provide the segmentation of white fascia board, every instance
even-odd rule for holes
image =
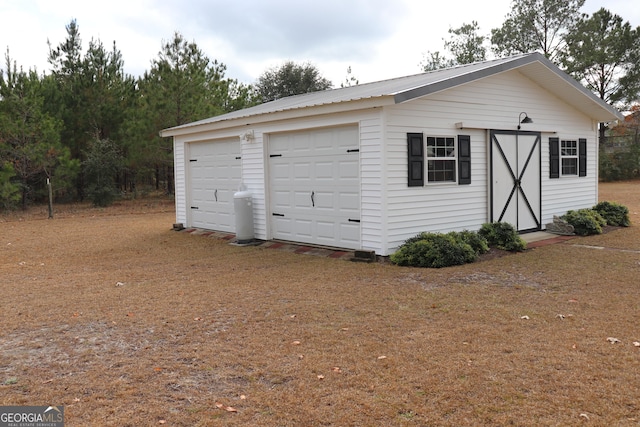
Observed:
[[[382,107],[386,105],[391,105],[395,104],[393,96],[386,96],[353,101],[307,107],[283,111],[279,111],[251,116],[216,121],[214,116],[210,122],[195,124],[191,126],[182,126],[173,128],[165,129],[159,132],[161,137],[169,137],[224,129],[233,127],[252,126],[262,123],[277,121],[294,119],[362,110]]]

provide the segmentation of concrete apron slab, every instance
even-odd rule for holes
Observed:
[[[550,233],[543,231],[536,231],[538,232],[525,233],[520,235],[524,241],[525,240],[528,244],[529,243],[550,239],[552,239],[559,236],[558,235]]]
[[[572,239],[576,237],[575,235],[560,235],[551,233],[544,231],[538,231],[536,232],[521,234],[521,238],[527,242],[527,249],[534,248],[551,244],[560,243]]]

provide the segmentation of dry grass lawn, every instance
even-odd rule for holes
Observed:
[[[435,270],[396,267],[387,263],[363,264],[255,247],[234,247],[221,240],[170,230],[174,217],[172,202],[161,199],[122,203],[105,210],[82,205],[57,208],[55,220],[47,220],[43,207],[0,217],[0,284],[2,288],[0,348],[0,405],[64,405],[67,426],[423,426],[504,425],[534,426],[605,425],[637,425],[640,421],[640,348],[633,343],[640,340],[640,182],[601,184],[601,199],[623,203],[631,209],[633,226],[595,237],[579,238],[465,266]]]

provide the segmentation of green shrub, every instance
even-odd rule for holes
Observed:
[[[629,211],[627,207],[614,202],[603,201],[595,205],[593,209],[601,215],[606,221],[608,225],[615,226],[621,226],[626,227],[630,226]]]
[[[433,268],[438,268],[469,263],[476,260],[477,254],[470,244],[465,241],[461,233],[452,232],[447,234],[435,233],[421,233],[414,237],[409,239],[394,253],[390,257],[391,262],[398,265]]]
[[[516,230],[511,224],[504,222],[496,222],[492,223],[484,223],[478,233],[487,240],[489,246],[508,251],[523,251],[526,247],[526,243],[519,235]]]
[[[457,233],[462,240],[471,246],[474,251],[478,254],[483,254],[489,252],[489,246],[486,238],[482,236],[479,233],[471,231],[465,230],[464,231]],[[451,234],[456,232],[452,232]]]
[[[486,239],[482,236],[481,236],[476,232],[465,230],[461,232],[457,232],[453,231],[446,234],[455,239],[468,244],[472,247],[477,254],[482,254],[489,251],[489,246]],[[404,245],[411,244],[421,240],[430,239],[434,233],[422,232],[417,235],[408,239],[404,243]]]
[[[606,225],[607,221],[596,211],[592,209],[581,209],[577,210],[571,210],[561,217],[563,219],[573,226],[575,234],[582,236],[598,234],[602,234],[602,227]]]
[[[408,239],[402,244],[405,245],[409,245],[422,240],[428,239],[430,235],[434,234],[435,233],[421,232],[415,236]]]

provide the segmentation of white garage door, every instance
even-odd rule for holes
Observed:
[[[190,225],[194,227],[220,231],[235,232],[233,196],[238,189],[241,177],[240,141],[236,139],[223,141],[190,143],[189,148],[189,159],[188,163],[190,196],[187,207],[190,213]]]
[[[272,238],[328,246],[356,249],[360,248],[360,190],[359,167],[359,139],[357,126],[353,126],[309,131],[271,135],[269,139],[269,156]]]

